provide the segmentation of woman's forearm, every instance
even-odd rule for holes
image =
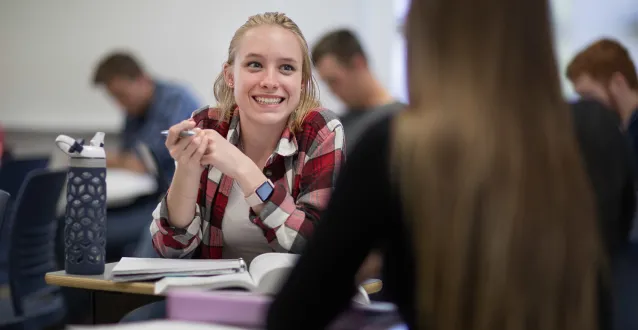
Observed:
[[[179,170],[179,165],[176,169],[174,177],[167,195],[167,206],[169,217],[168,221],[172,225],[179,228],[185,228],[191,224],[195,215],[195,208],[197,201],[198,191],[200,180],[200,174],[198,173],[194,174],[183,170]]]

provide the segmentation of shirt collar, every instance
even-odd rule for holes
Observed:
[[[284,129],[277,145],[274,151],[274,153],[284,157],[288,157],[293,155],[297,153],[298,149],[298,144],[294,134],[291,131],[287,124]],[[239,142],[240,132],[240,124],[239,126],[240,118],[238,107],[234,111],[229,124],[229,128],[227,136],[227,140],[233,145],[237,146]]]

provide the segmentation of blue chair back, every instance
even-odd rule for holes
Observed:
[[[56,271],[55,254],[55,237],[57,224],[56,217],[56,207],[64,184],[66,180],[66,170],[57,170],[40,169],[29,172],[16,198],[12,213],[7,219],[11,232],[9,243],[9,281],[13,306],[16,316],[31,321],[37,319],[44,323],[37,326],[43,327],[59,322],[65,315],[64,303],[59,288],[47,286],[44,279],[46,272]]]
[[[10,194],[12,198],[17,198],[18,192],[29,172],[33,170],[46,168],[49,160],[48,156],[46,157],[40,157],[24,159],[3,159],[2,165],[0,168],[0,188]]]
[[[8,278],[7,268],[8,248],[8,238],[10,234],[8,229],[4,228],[5,219],[9,214],[10,198],[10,194],[3,190],[0,190],[0,286],[7,284]]]
[[[11,197],[9,193],[1,189],[0,190],[0,234],[1,236],[4,220],[8,213],[8,209],[10,197]],[[0,246],[0,251],[1,249],[1,244]]]

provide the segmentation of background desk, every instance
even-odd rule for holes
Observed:
[[[106,181],[107,191],[107,203],[108,207],[113,207],[124,206],[132,204],[137,198],[151,195],[156,193],[158,188],[156,178],[149,174],[142,174],[126,170],[110,168],[107,171]]]

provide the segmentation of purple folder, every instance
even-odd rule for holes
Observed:
[[[171,290],[167,295],[167,319],[213,323],[255,329],[263,328],[269,304],[272,300],[272,297],[241,291],[198,291],[186,289],[182,290]],[[340,317],[329,327],[333,330],[352,329],[389,329],[402,323],[393,305],[385,303],[375,303],[368,306],[355,306]]]
[[[166,301],[167,315],[167,319],[206,322],[252,328],[260,328],[264,323],[267,310],[272,299],[271,297],[240,291],[206,291],[184,290],[172,290],[168,292]]]

